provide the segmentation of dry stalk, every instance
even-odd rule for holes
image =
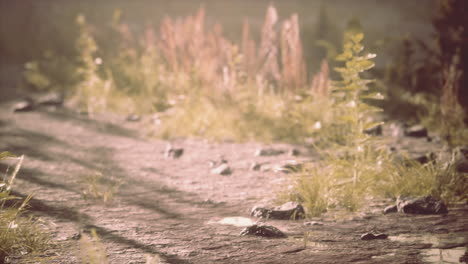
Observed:
[[[321,64],[321,66],[320,71],[316,74],[314,76],[311,83],[310,90],[313,95],[319,97],[327,97],[329,94],[329,67],[328,62],[327,60],[323,60]]]
[[[283,88],[289,89],[295,92],[306,85],[306,68],[303,56],[302,44],[301,42],[299,29],[298,14],[293,14],[290,19],[284,22],[282,28],[281,40],[282,70],[282,74],[281,79]]]
[[[264,24],[262,30],[260,48],[258,56],[258,61],[259,65],[257,67],[260,78],[268,83],[278,84],[281,77],[278,63],[278,59],[277,34],[275,28],[278,21],[278,16],[277,11],[275,7],[270,5],[268,8]]]

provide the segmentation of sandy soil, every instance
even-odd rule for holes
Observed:
[[[200,140],[179,139],[171,142],[176,147],[184,147],[185,153],[178,159],[168,159],[163,155],[168,142],[144,138],[138,131],[135,124],[126,122],[124,117],[101,118],[92,119],[65,109],[45,109],[22,113],[12,113],[10,109],[12,101],[0,103],[0,148],[26,157],[14,189],[16,194],[24,196],[34,193],[30,211],[41,218],[49,229],[53,243],[51,249],[41,254],[44,263],[79,263],[77,233],[95,229],[106,247],[110,263],[145,263],[146,255],[158,255],[163,263],[411,263],[438,262],[443,256],[428,258],[428,249],[458,249],[467,248],[468,208],[466,204],[452,207],[447,215],[429,215],[423,216],[395,214],[383,215],[382,210],[389,201],[377,201],[364,212],[339,217],[330,215],[321,218],[293,221],[267,220],[289,236],[279,239],[238,235],[244,227],[218,223],[226,217],[249,217],[251,207],[259,204],[272,205],[275,191],[281,188],[285,174],[268,171],[250,171],[250,165],[253,161],[274,163],[295,158],[287,154],[270,157],[255,157],[254,152],[263,145],[256,143],[237,144],[229,142],[216,143]],[[110,181],[124,181],[112,202],[107,204],[83,198],[84,178],[98,170]],[[220,154],[228,161],[233,170],[231,175],[215,175],[210,173],[209,160],[219,160]],[[367,241],[360,240],[360,235],[371,230],[387,233],[391,239]],[[11,258],[11,263],[38,263],[25,258]],[[402,235],[419,237],[430,236],[429,240],[399,239]],[[430,241],[434,236],[439,242],[445,236],[450,243],[438,244]],[[321,226],[303,224],[311,220],[323,222]],[[297,159],[314,159],[313,153],[298,157]],[[289,149],[294,146],[277,144],[272,147]],[[304,248],[305,233],[310,235]]]

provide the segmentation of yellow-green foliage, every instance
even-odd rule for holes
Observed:
[[[20,203],[11,205],[11,202],[21,198],[10,194],[13,182],[21,166],[24,157],[22,156],[16,159],[19,159],[11,175],[5,174],[5,178],[0,183],[0,261],[2,264],[6,256],[32,252],[42,250],[46,248],[49,240],[48,236],[42,232],[40,227],[37,221],[31,218],[23,217],[22,215],[28,202],[32,198],[29,196]],[[16,158],[7,152],[2,152],[0,155],[0,160]]]
[[[403,162],[395,158],[387,151],[384,142],[374,136],[368,135],[363,131],[379,124],[375,122],[368,122],[368,117],[379,109],[366,103],[367,99],[381,99],[380,93],[368,93],[367,84],[371,81],[362,79],[359,74],[374,65],[370,60],[375,55],[361,55],[363,48],[361,42],[363,38],[363,33],[348,33],[345,37],[344,52],[336,58],[344,62],[344,66],[336,69],[342,75],[342,80],[335,83],[332,91],[334,102],[332,109],[334,118],[328,128],[338,129],[332,140],[334,144],[328,144],[329,149],[319,149],[324,159],[305,166],[303,170],[292,177],[288,189],[280,195],[279,199],[292,199],[303,203],[307,209],[308,214],[315,216],[333,208],[341,208],[353,211],[357,210],[371,199],[376,197],[395,198],[401,195],[409,196],[432,195],[447,202],[466,199],[466,191],[462,191],[468,187],[468,181],[463,174],[458,173],[450,166],[446,166],[439,163],[430,163],[423,165],[412,161]]]
[[[166,18],[162,21],[159,35],[149,26],[141,36],[136,36],[121,19],[121,13],[117,11],[111,24],[111,33],[104,41],[100,41],[93,27],[87,23],[85,17],[81,15],[76,20],[79,34],[76,44],[78,55],[73,64],[77,72],[69,77],[77,80],[66,88],[69,100],[77,107],[90,114],[108,111],[116,111],[122,113],[153,114],[158,111],[164,121],[153,134],[165,137],[188,136],[202,136],[217,139],[232,138],[242,140],[254,139],[263,141],[282,140],[293,142],[301,142],[317,133],[311,124],[318,123],[323,124],[330,115],[328,110],[330,106],[328,91],[328,64],[323,63],[319,74],[312,78],[308,76],[300,37],[298,16],[294,15],[280,23],[275,7],[269,6],[258,45],[253,39],[248,21],[244,24],[241,44],[237,44],[225,38],[219,25],[211,28],[206,26],[204,10],[200,9],[197,14],[178,20]],[[56,83],[54,74],[47,74],[47,70],[40,66],[47,63],[31,62],[25,75],[28,81],[37,86],[54,86],[49,83]],[[275,30],[280,25],[281,32]]]
[[[101,200],[105,203],[110,202],[113,200],[115,194],[119,189],[123,181],[114,179],[111,177],[105,178],[103,174],[99,172],[93,172],[85,177],[83,183],[84,187],[82,193],[84,197],[88,199],[88,198],[97,200]]]
[[[79,255],[82,263],[91,264],[108,264],[107,255],[104,246],[100,241],[100,240],[94,228],[91,231],[91,237],[83,233],[79,241],[80,247]]]

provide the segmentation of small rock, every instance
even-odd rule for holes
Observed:
[[[221,155],[218,159],[219,160],[211,160],[209,161],[209,165],[211,168],[216,167],[222,164],[228,163],[228,161],[224,158],[225,157]]]
[[[297,156],[301,155],[301,151],[297,149],[294,148],[290,150],[289,154],[292,156]]]
[[[362,235],[361,235],[360,239],[362,240],[366,240],[383,239],[387,239],[388,237],[388,235],[387,234],[379,233],[375,234],[371,232],[369,232]]]
[[[459,259],[460,263],[468,263],[468,250],[467,248],[465,252]]]
[[[274,156],[284,154],[286,151],[278,149],[267,148],[265,149],[259,149],[255,152],[255,156]]]
[[[456,163],[456,167],[455,167],[457,171],[457,172],[464,173],[468,173],[468,160],[463,160],[465,161],[460,161]]]
[[[184,151],[184,149],[182,148],[174,148],[170,145],[168,145],[165,152],[165,156],[168,158],[172,158],[175,159],[179,158],[183,155]]]
[[[375,235],[371,233],[366,233],[362,235],[361,235],[360,239],[363,240],[371,240],[375,239]]]
[[[268,209],[261,206],[254,206],[252,210],[251,211],[251,216],[261,218],[268,218],[269,214],[271,210],[272,209]]]
[[[325,225],[321,222],[317,221],[308,221],[310,222],[305,222],[304,225],[309,226],[321,226]]]
[[[304,165],[303,164],[298,162],[295,160],[288,160],[279,165],[275,166],[273,170],[276,172],[280,172],[288,174],[288,173],[297,172],[302,170]]]
[[[262,224],[254,224],[254,225],[247,227],[241,231],[240,236],[244,236],[249,235],[259,236],[275,238],[283,238],[287,237],[284,233],[274,226]]]
[[[227,163],[224,163],[211,170],[212,175],[213,174],[224,175],[229,175],[233,172]]]
[[[383,134],[383,130],[382,125],[378,125],[374,127],[366,130],[364,130],[364,133],[369,135],[376,136],[381,136]]]
[[[454,149],[454,152],[462,156],[463,156],[468,159],[468,146],[459,146]]]
[[[33,110],[34,109],[34,105],[32,101],[33,100],[25,100],[20,102],[19,102],[14,105],[13,108],[13,112],[28,112]]]
[[[413,137],[418,137],[418,138],[422,137],[426,137],[428,136],[428,132],[426,128],[421,125],[417,125],[407,128],[404,133],[406,135],[404,136]]]
[[[414,160],[420,163],[421,164],[426,164],[432,162],[434,162],[436,160],[436,156],[435,153],[431,152],[425,155],[422,155],[414,158]]]
[[[259,171],[262,167],[262,164],[260,163],[255,162],[251,164],[250,169],[251,170],[255,171]]]
[[[63,105],[64,99],[63,95],[62,95],[58,93],[51,93],[40,97],[36,100],[37,105],[44,106],[54,106],[58,107]]]
[[[468,147],[464,146],[462,147],[458,147],[453,150],[452,155],[452,160],[455,166],[455,168],[458,172],[463,173],[468,173]]]
[[[380,234],[375,234],[375,239],[387,239],[388,237],[388,235],[383,233],[378,233]]]
[[[296,202],[288,202],[280,206],[272,208],[271,209],[257,206],[254,207],[251,212],[251,216],[262,218],[272,219],[287,220],[294,220],[301,219],[305,218],[305,211],[302,205]]]
[[[387,206],[384,210],[383,213],[386,214],[399,212],[398,211],[397,205],[389,205],[391,206]]]
[[[424,196],[426,197],[412,198],[403,198],[399,197],[397,200],[397,208],[398,212],[406,213],[411,214],[444,214],[448,213],[446,205],[441,201],[431,196]]]
[[[141,120],[141,116],[135,114],[131,114],[126,117],[126,121],[133,122],[137,122]]]

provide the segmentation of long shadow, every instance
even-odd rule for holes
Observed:
[[[82,126],[100,133],[104,133],[119,136],[126,137],[134,139],[140,139],[137,133],[133,131],[112,123],[99,120],[100,121],[94,120],[84,115],[80,115],[66,108],[62,108],[58,111],[53,112],[49,111],[38,110],[39,112],[57,120],[62,121],[72,122],[78,125]]]
[[[92,229],[96,230],[97,234],[105,239],[118,243],[127,245],[135,248],[142,249],[145,253],[152,254],[156,254],[164,260],[170,263],[181,264],[190,263],[189,261],[183,260],[174,255],[171,255],[154,250],[151,246],[144,244],[135,240],[126,238],[116,234],[110,230],[106,228],[93,225],[85,225],[85,228],[89,230]]]
[[[95,229],[98,235],[110,241],[140,249],[149,254],[156,254],[167,262],[177,264],[191,263],[190,262],[180,259],[176,256],[156,251],[149,245],[144,244],[135,240],[124,237],[120,235],[116,235],[114,231],[109,229],[92,224],[92,219],[88,214],[81,213],[64,206],[50,206],[39,200],[32,198],[28,204],[28,209],[29,211],[50,216],[62,220],[82,224],[85,229]],[[28,196],[21,193],[13,191],[11,194],[25,199]]]
[[[178,190],[178,189],[160,184],[153,181],[138,180],[138,183],[133,183],[139,186],[143,186],[149,190],[135,195],[158,192],[163,194],[167,194],[171,198],[175,200],[173,201],[194,205],[208,205],[205,201],[201,199],[197,193],[182,191]],[[141,170],[148,172],[154,173],[164,177],[172,177],[175,175],[172,175],[151,167],[152,168],[144,168]],[[190,197],[194,199],[185,199],[182,197]],[[217,207],[215,204],[211,204],[212,207]]]
[[[24,155],[36,158],[43,161],[50,161],[55,159],[51,156],[44,151],[41,151],[44,147],[52,145],[58,145],[69,149],[70,145],[63,141],[57,139],[51,136],[33,131],[16,128],[12,131],[0,131],[0,136],[3,140],[3,144],[2,147],[6,150],[16,155]],[[19,143],[24,140],[26,143]]]
[[[128,180],[128,188],[123,188],[122,195],[118,195],[124,198],[123,202],[128,205],[132,205],[151,210],[168,218],[175,218],[180,219],[185,216],[176,212],[163,204],[164,200],[170,203],[174,203],[185,204],[193,206],[217,206],[205,203],[197,194],[178,190],[176,188],[165,186],[157,182],[140,179],[129,178],[125,170],[116,164],[112,157],[113,153],[113,148],[98,147],[89,149],[77,149],[77,146],[71,146],[67,143],[45,134],[27,130],[16,130],[12,132],[0,131],[0,136],[11,137],[21,137],[26,143],[8,145],[18,154],[22,154],[46,161],[57,161],[64,164],[70,162],[78,165],[84,168],[102,172],[103,174],[111,173],[121,179]],[[79,125],[98,130],[105,133],[110,132],[122,136],[128,136],[136,138],[133,132],[112,124],[104,124],[85,118],[80,117],[75,114],[64,109],[63,111],[49,112],[44,112],[44,114],[57,119],[69,122],[71,120]],[[45,177],[40,176],[47,174],[35,169],[29,169],[25,166],[20,171],[17,178],[51,189],[59,189],[75,193],[79,192],[79,190],[74,190],[62,181],[53,181],[61,175],[49,175]],[[77,152],[90,154],[86,159],[77,158],[67,154],[59,153],[55,154],[49,150],[41,151],[45,146],[49,147],[55,145],[65,148],[74,148]],[[171,177],[171,175],[166,174],[156,169],[149,168],[148,171],[166,177]],[[0,164],[0,170],[4,171],[5,167]],[[125,189],[130,190],[125,193]]]
[[[119,195],[124,198],[123,203],[131,206],[132,205],[151,210],[159,214],[166,219],[171,218],[176,219],[180,219],[184,218],[184,215],[177,213],[173,210],[164,207],[158,199],[148,199],[148,196],[143,197],[139,196],[134,193],[129,193],[126,195]],[[49,189],[54,189],[61,190],[73,193],[80,194],[80,191],[72,188],[65,184],[54,181],[50,181],[36,175],[46,175],[41,170],[22,167],[16,177],[19,179],[39,185]],[[167,188],[161,189],[161,186],[153,185],[151,187],[152,197],[158,197],[159,191],[163,190],[162,193],[175,192],[180,192],[180,195],[187,195],[179,191]],[[6,164],[0,163],[0,171],[6,171],[8,167]],[[149,183],[143,184],[146,188]],[[130,185],[134,185],[131,182]]]
[[[45,203],[44,202],[33,197],[28,203],[28,210],[32,212],[36,212],[42,214],[50,216],[57,219],[64,220],[77,223],[90,222],[92,218],[85,214],[84,214],[65,206],[52,206]],[[11,194],[19,197],[24,199],[28,195],[12,190]]]
[[[37,175],[43,175],[45,174],[41,171],[37,169],[32,169],[22,167],[15,178],[19,179],[39,185],[48,188],[61,189],[70,192],[77,193],[77,191],[72,189],[66,185],[55,182],[49,181],[36,176]],[[0,163],[0,171],[2,172],[7,171],[8,167],[6,164]]]

